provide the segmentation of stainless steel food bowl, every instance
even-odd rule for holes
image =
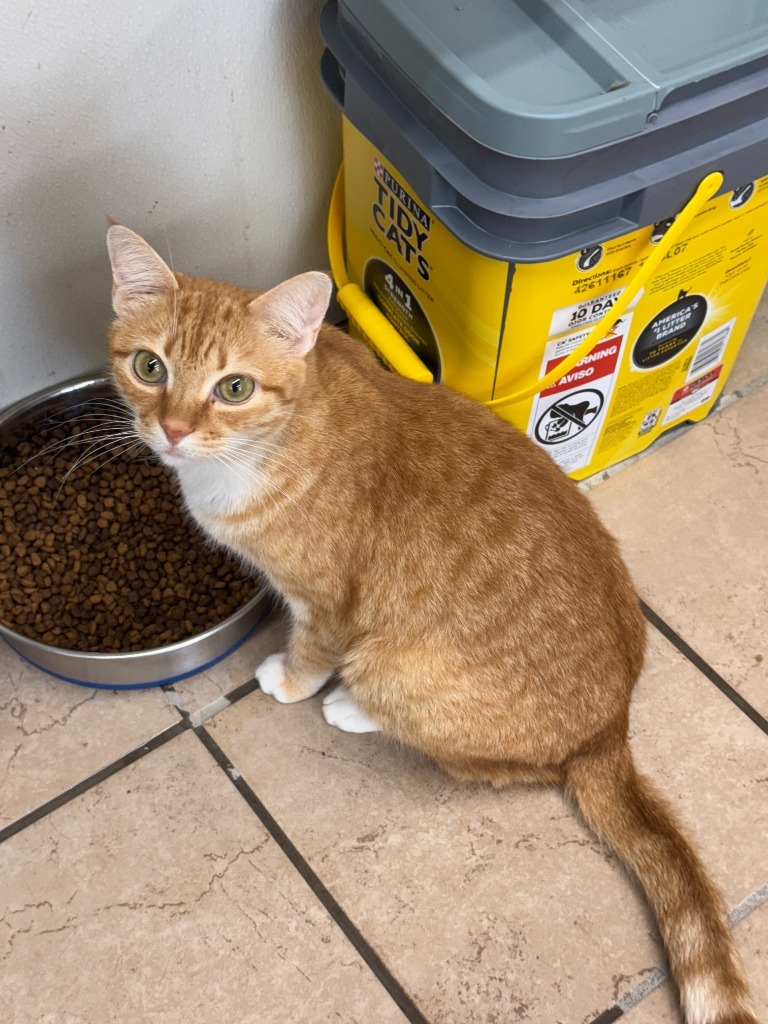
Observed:
[[[37,667],[56,677],[76,684],[105,689],[132,689],[168,684],[205,670],[229,654],[251,635],[268,613],[270,605],[267,589],[263,588],[248,603],[219,624],[201,633],[167,646],[138,652],[116,653],[87,653],[51,646],[28,638],[0,623],[0,634],[19,655]],[[46,414],[73,413],[87,401],[111,394],[109,379],[103,376],[90,376],[76,379],[25,398],[0,414],[0,444],[14,431]]]

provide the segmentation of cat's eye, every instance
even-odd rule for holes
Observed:
[[[251,397],[255,390],[255,383],[252,378],[239,374],[233,374],[220,380],[213,391],[216,396],[226,402],[235,404],[244,402]]]
[[[167,376],[166,369],[161,359],[151,352],[142,350],[138,352],[134,355],[132,364],[134,372],[139,379],[144,382],[154,384],[160,384],[164,382]]]

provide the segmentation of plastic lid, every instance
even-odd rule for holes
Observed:
[[[472,138],[497,151],[521,157],[564,157],[643,132],[650,116],[672,100],[677,89],[687,97],[712,87],[706,80],[768,56],[768,0],[743,0],[732,4],[688,0],[498,0],[339,0],[340,19],[362,34],[420,89],[425,97]]]

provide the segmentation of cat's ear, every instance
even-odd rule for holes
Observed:
[[[165,294],[170,295],[179,287],[172,272],[156,252],[136,233],[121,225],[112,225],[107,232],[107,243],[113,274],[112,304],[117,317],[136,313],[147,300]]]
[[[320,272],[308,272],[287,280],[261,295],[249,304],[249,309],[263,330],[283,346],[288,355],[299,358],[305,356],[314,345],[330,300],[332,285],[328,275]]]

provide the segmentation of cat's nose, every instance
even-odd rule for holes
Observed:
[[[191,433],[191,429],[188,424],[181,421],[173,420],[166,420],[161,422],[161,426],[170,444],[173,446],[177,445],[184,437]]]

